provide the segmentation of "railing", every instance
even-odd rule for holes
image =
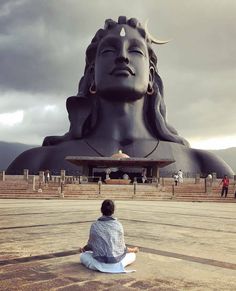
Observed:
[[[50,171],[51,175],[55,176],[59,176],[61,175],[61,171],[65,171],[65,173],[69,176],[77,177],[82,176],[82,172],[81,169],[76,170],[66,169],[62,170],[50,169]],[[183,172],[183,178],[195,178],[197,174],[201,178],[205,178],[207,177],[209,173],[199,172],[200,173],[192,172]],[[165,169],[161,169],[160,174],[160,178],[164,177],[165,178],[169,178],[173,177],[174,172],[163,170]],[[10,175],[23,175],[22,170],[16,170]],[[28,171],[28,174],[33,175],[39,175],[39,172],[37,171]],[[0,173],[4,172],[5,174],[5,170],[0,170]],[[105,172],[105,168],[104,171],[102,175],[104,176]],[[141,174],[140,172],[140,176],[136,178],[138,178],[142,175]]]
[[[109,186],[104,186],[105,183],[100,176],[85,176],[77,175],[79,176],[65,175],[65,171],[61,171],[60,175],[51,175],[49,179],[46,178],[44,172],[41,171],[37,176],[28,174],[28,171],[24,171],[24,175],[14,176],[5,175],[5,173],[1,173],[0,177],[1,177],[0,181],[8,181],[13,184],[17,184],[19,180],[19,185],[25,184],[28,193],[33,191],[58,194],[58,197],[63,198],[65,193],[69,193],[71,188],[76,193],[77,189],[82,192],[86,192],[87,187],[83,187],[83,184],[93,184],[96,186],[91,186],[97,194],[95,195],[101,195],[106,192],[106,189],[110,189],[116,193],[117,189],[121,189],[118,184],[117,187]],[[213,177],[209,178],[200,178],[199,174],[194,178],[184,178],[183,184],[174,185],[174,179],[169,177],[163,177],[157,178],[147,177],[146,183],[142,183],[141,177],[136,177],[125,187],[133,198],[141,192],[148,193],[150,192],[163,195],[157,192],[166,192],[167,196],[172,193],[172,198],[175,199],[179,194],[192,193],[202,193],[209,194],[215,193],[219,186],[220,179],[213,180]],[[235,193],[236,187],[236,175],[234,178],[230,180],[230,194]],[[70,188],[69,184],[81,184],[80,189],[73,186]],[[1,183],[3,188],[7,186],[7,184]],[[148,187],[149,185],[155,187]]]

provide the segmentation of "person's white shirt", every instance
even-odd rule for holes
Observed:
[[[183,183],[183,173],[180,169],[178,172],[178,181],[179,183]]]

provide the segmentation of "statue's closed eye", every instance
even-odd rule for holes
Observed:
[[[141,49],[137,48],[133,48],[129,49],[130,54],[131,53],[134,53],[139,54],[144,56],[144,53]]]
[[[111,47],[106,48],[102,49],[100,53],[102,54],[111,53],[115,53],[116,52],[115,48]]]
[[[143,51],[141,51],[143,50],[137,47],[131,47],[130,49],[129,47],[129,52],[132,53],[140,54],[141,55],[145,55]]]

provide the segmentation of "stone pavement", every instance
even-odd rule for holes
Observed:
[[[101,201],[61,200],[2,200],[0,202],[0,290],[35,290],[120,290],[214,290],[236,290],[236,204],[229,204],[178,202],[150,201],[116,201],[116,215],[124,226],[126,243],[140,247],[136,262],[128,268],[136,269],[136,273],[122,274],[105,274],[88,270],[80,264],[79,259],[78,248],[86,244],[90,225],[100,214]]]

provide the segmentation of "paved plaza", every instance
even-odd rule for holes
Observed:
[[[127,269],[136,269],[136,273],[122,274],[106,274],[88,270],[80,264],[78,248],[86,244],[91,223],[100,216],[100,209],[101,201],[61,200],[2,200],[0,202],[0,290],[35,290],[125,290],[236,290],[236,205],[232,203],[205,203],[150,201],[116,201],[116,215],[124,226],[126,243],[140,248],[136,262]]]

